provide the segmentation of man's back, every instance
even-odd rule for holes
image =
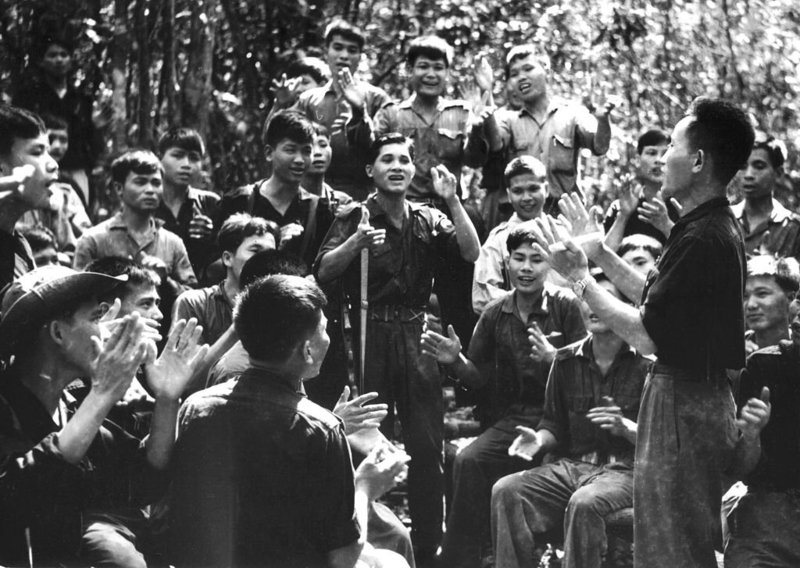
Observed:
[[[326,553],[356,541],[360,533],[353,516],[354,484],[349,450],[340,422],[331,414],[295,392],[288,383],[264,371],[251,368],[239,378],[198,393],[188,399],[181,411],[180,428],[174,463],[174,492],[170,510],[174,561],[179,565],[239,566],[258,565],[281,566],[324,566]]]

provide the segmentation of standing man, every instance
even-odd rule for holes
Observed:
[[[734,214],[741,225],[745,236],[745,247],[748,254],[762,252],[779,256],[800,258],[800,218],[782,205],[773,196],[777,181],[783,173],[784,155],[779,143],[771,136],[759,132],[746,165],[740,174],[740,182],[744,199],[732,207]]]
[[[674,128],[669,149],[661,160],[666,171],[662,190],[665,199],[675,198],[683,208],[683,215],[670,234],[664,252],[646,280],[597,239],[585,244],[590,257],[627,297],[643,297],[640,309],[625,304],[607,292],[589,275],[587,256],[554,221],[539,224],[543,234],[542,251],[549,246],[549,264],[573,283],[573,289],[612,330],[638,350],[658,357],[646,384],[639,413],[634,482],[635,565],[645,567],[716,567],[714,548],[720,518],[721,476],[733,460],[737,439],[735,410],[725,369],[740,369],[745,362],[743,302],[745,259],[742,236],[726,200],[726,186],[747,160],[755,134],[744,111],[730,103],[701,97],[693,102],[687,115]],[[577,196],[566,195],[560,203],[576,234],[598,230]],[[554,237],[551,228],[566,238]]]
[[[559,98],[551,97],[547,87],[551,71],[549,58],[542,49],[531,44],[514,47],[508,54],[506,60],[506,78],[510,88],[518,94],[522,107],[518,110],[497,111],[494,115],[494,121],[487,121],[487,136],[491,152],[499,152],[507,148],[510,158],[526,154],[531,155],[543,162],[547,168],[550,193],[545,211],[550,212],[561,195],[575,190],[578,186],[578,158],[581,148],[589,148],[597,157],[607,153],[611,136],[609,114],[616,104],[610,100],[593,116],[586,108]]]
[[[443,402],[439,368],[432,358],[422,356],[420,341],[436,265],[446,256],[458,253],[465,261],[474,262],[479,253],[479,240],[457,194],[455,177],[442,166],[434,169],[434,189],[452,211],[453,223],[434,207],[409,203],[404,197],[415,171],[412,146],[409,140],[400,134],[387,134],[373,142],[367,174],[373,178],[377,191],[365,203],[346,206],[337,215],[317,258],[313,272],[320,283],[328,283],[340,278],[346,294],[354,301],[359,297],[360,267],[358,259],[363,249],[369,249],[368,294],[369,307],[365,351],[365,390],[379,392],[378,402],[386,402],[392,410],[396,404],[406,449],[412,460],[409,472],[409,504],[412,521],[412,539],[418,564],[422,565],[432,560],[442,536],[444,479],[443,472]],[[393,435],[394,412],[381,425],[388,438]]]
[[[335,20],[329,24],[325,31],[326,57],[332,78],[324,86],[304,92],[291,108],[305,114],[309,120],[323,124],[331,134],[331,144],[333,151],[333,159],[325,180],[335,189],[344,192],[358,201],[364,200],[372,189],[371,181],[364,172],[366,161],[350,147],[344,127],[348,121],[358,122],[365,116],[373,118],[380,108],[391,100],[387,93],[378,87],[354,79],[364,49],[365,39],[360,29],[342,20]],[[274,108],[273,112],[281,109]]]

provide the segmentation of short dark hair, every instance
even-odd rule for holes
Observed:
[[[254,217],[247,213],[239,213],[230,216],[221,226],[217,236],[217,242],[221,251],[235,252],[245,239],[254,235],[260,236],[267,234],[273,235],[276,245],[280,242],[280,228],[275,222],[264,219],[260,217]]]
[[[381,148],[391,144],[404,144],[408,147],[410,156],[413,162],[415,157],[413,141],[402,134],[397,132],[392,132],[380,136],[371,143],[368,156],[368,164],[374,164],[380,154]]]
[[[773,169],[777,169],[783,166],[785,162],[785,149],[781,143],[772,136],[763,132],[756,132],[752,151],[759,150],[765,150]]]
[[[127,275],[128,279],[123,286],[118,286],[99,300],[111,303],[116,297],[123,298],[133,291],[136,286],[149,285],[158,288],[162,282],[155,271],[145,268],[132,259],[118,256],[109,256],[94,260],[85,267],[84,271],[105,274],[109,276],[118,276]]]
[[[510,185],[511,179],[517,176],[525,174],[531,174],[537,177],[546,178],[547,174],[546,166],[540,160],[529,155],[523,155],[512,159],[507,165],[503,174],[506,188]]]
[[[409,66],[414,66],[418,57],[423,56],[433,60],[444,60],[446,66],[449,68],[453,59],[453,49],[443,38],[433,35],[416,37],[409,45],[408,51],[406,57],[406,61]]]
[[[29,111],[12,105],[0,104],[0,156],[8,156],[15,141],[22,139],[28,140],[37,138],[39,136],[46,133],[46,128],[40,117]]]
[[[288,110],[284,110],[277,113],[265,122],[262,139],[264,146],[270,146],[274,148],[282,141],[287,139],[299,144],[308,144],[313,143],[314,131],[310,121],[303,115],[296,111]]]
[[[27,227],[20,231],[30,246],[33,252],[41,251],[49,247],[58,248],[56,242],[53,232],[45,226],[35,226],[33,227]]]
[[[752,149],[755,136],[753,127],[746,113],[739,106],[727,101],[705,97],[698,97],[691,104],[688,115],[694,119],[687,129],[687,138],[695,150],[703,150],[709,154],[713,162],[714,168],[712,174],[717,181],[727,185],[741,168],[746,164]]]
[[[244,348],[251,357],[260,360],[274,362],[282,362],[287,360],[296,346],[313,332],[319,324],[323,309],[327,304],[326,296],[318,285],[305,278],[285,275],[275,275],[257,280],[242,291],[238,298],[234,312],[234,326]]]
[[[163,167],[159,159],[150,150],[134,150],[125,153],[114,160],[111,165],[111,176],[113,181],[123,184],[131,172],[138,174],[153,174],[159,172],[163,172]]]
[[[532,245],[537,242],[535,236],[536,234],[535,223],[532,219],[519,224],[515,228],[509,235],[506,242],[507,252],[512,253],[523,244],[528,244]]]
[[[159,155],[163,157],[166,152],[171,148],[177,147],[188,152],[196,152],[202,156],[205,154],[205,144],[203,139],[197,130],[185,127],[172,127],[162,134],[158,142],[158,149]]]
[[[242,289],[261,278],[273,275],[279,274],[303,277],[307,276],[309,270],[300,257],[288,251],[276,249],[260,251],[246,261],[242,268],[239,281]]]
[[[800,288],[800,265],[796,259],[792,257],[782,257],[776,258],[769,255],[757,255],[747,260],[747,278],[754,277],[773,277],[776,283],[792,300]]]
[[[622,240],[620,245],[617,250],[617,255],[621,257],[631,251],[636,250],[643,250],[651,254],[656,261],[663,252],[663,245],[657,240],[647,235],[641,234],[632,234]]]
[[[657,146],[669,144],[670,140],[669,134],[663,130],[656,128],[646,130],[638,139],[637,144],[637,154],[641,155],[645,147],[650,146]]]
[[[286,76],[290,79],[300,77],[304,75],[308,75],[321,85],[325,83],[331,79],[331,74],[327,64],[317,57],[304,57],[292,63],[286,70]]]
[[[322,136],[326,137],[330,140],[330,132],[326,126],[318,122],[312,122],[312,126],[315,136]]]
[[[42,113],[40,116],[47,130],[64,130],[68,131],[69,127],[68,123],[65,119],[60,116],[49,113]]]
[[[335,35],[339,35],[344,39],[357,43],[360,51],[363,51],[365,43],[365,37],[361,29],[342,19],[335,19],[327,25],[324,35],[325,43],[326,47],[330,45]]]
[[[510,73],[510,67],[515,61],[526,58],[533,55],[546,71],[551,68],[550,58],[543,49],[533,44],[524,44],[526,45],[517,46],[511,49],[506,56],[505,67],[505,76],[508,80]]]

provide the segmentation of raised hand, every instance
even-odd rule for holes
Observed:
[[[509,447],[508,452],[509,456],[517,456],[527,461],[531,461],[541,449],[543,444],[540,434],[534,429],[522,426],[516,426],[516,430],[518,435]]]
[[[407,468],[407,463],[410,459],[407,454],[388,444],[380,444],[374,448],[360,464],[355,473],[355,480],[356,488],[366,493],[370,501],[376,500],[395,486],[397,477]]]
[[[545,220],[539,219],[534,220],[534,236],[536,240],[534,247],[537,253],[543,256],[551,267],[562,276],[574,282],[586,277],[588,273],[588,259],[586,254],[576,241],[566,230],[563,226],[558,224],[552,217],[548,216]],[[582,237],[582,240],[589,242],[590,235]]]
[[[567,233],[581,246],[588,257],[593,258],[601,251],[604,235],[602,224],[602,213],[599,207],[595,206],[590,211],[586,209],[582,194],[577,192],[563,194],[559,201],[559,208],[561,212],[559,218],[563,227],[567,229]]]
[[[745,438],[754,439],[760,435],[760,433],[767,424],[771,415],[770,392],[769,387],[763,387],[759,398],[750,398],[740,412],[740,417],[736,422],[737,426]]]
[[[485,54],[481,53],[474,59],[473,76],[475,83],[482,93],[491,92],[494,85],[494,72]]]
[[[344,68],[338,73],[339,85],[341,86],[344,97],[355,113],[363,113],[366,99],[364,91],[358,85],[353,77],[349,68]]]
[[[280,228],[280,241],[278,245],[278,249],[284,249],[290,241],[303,233],[304,227],[297,223],[290,223],[281,227]]]
[[[665,203],[660,199],[656,197],[649,201],[643,201],[639,207],[638,212],[639,218],[653,226],[666,236],[670,233],[674,224],[671,220]]]
[[[143,337],[144,325],[136,312],[119,320],[108,338],[104,343],[99,337],[93,337],[92,342],[98,355],[95,365],[95,371],[91,380],[91,388],[93,392],[115,402],[121,399],[128,389],[139,366],[145,361],[151,348],[150,342]]]
[[[366,393],[350,400],[350,388],[346,385],[333,410],[334,414],[344,421],[345,433],[349,435],[365,429],[377,429],[388,413],[388,405],[382,403],[378,404],[367,405],[365,404],[379,396],[377,392]]]
[[[534,322],[528,329],[528,339],[531,346],[531,358],[538,362],[552,363],[554,359],[557,350],[549,341],[547,337],[542,331],[538,325]]]
[[[619,108],[624,104],[624,100],[621,96],[617,95],[608,95],[604,104],[599,108],[603,109],[597,113],[598,118],[603,117],[607,117],[615,108]]]
[[[427,330],[422,333],[421,338],[421,345],[423,354],[433,357],[438,363],[445,364],[451,364],[456,362],[462,349],[462,344],[452,325],[448,325],[447,332],[448,336],[446,337],[432,330]]]
[[[293,105],[298,96],[298,90],[300,86],[300,77],[288,79],[284,73],[279,80],[272,80],[271,89],[275,98],[275,105],[279,108],[286,108]]]
[[[431,173],[434,192],[446,201],[453,199],[458,197],[457,192],[457,188],[458,184],[455,175],[450,172],[445,166],[441,164],[430,169]]]
[[[33,165],[27,164],[26,165],[14,167],[10,175],[0,176],[0,199],[7,197],[15,193],[21,195],[25,193],[25,184],[35,174],[35,169]]]
[[[213,236],[213,222],[207,215],[197,214],[191,219],[189,226],[189,236],[193,239],[207,239]]]
[[[620,214],[626,217],[630,217],[636,212],[639,200],[639,196],[635,190],[635,176],[632,174],[627,174],[622,177],[619,189],[618,199],[620,206]]]
[[[154,362],[146,365],[148,382],[156,400],[176,401],[182,396],[189,381],[208,350],[208,345],[198,345],[202,330],[202,326],[198,326],[196,318],[192,318],[187,321],[182,319],[175,323],[163,352]]]

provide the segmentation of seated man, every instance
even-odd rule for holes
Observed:
[[[743,432],[742,438],[751,442],[751,462],[744,465],[744,480],[749,488],[729,518],[730,540],[725,552],[725,566],[729,568],[750,568],[754,566],[800,566],[800,543],[796,537],[800,528],[800,410],[800,398],[798,370],[800,366],[800,301],[795,300],[790,303],[791,339],[755,352],[748,358],[746,367],[742,374],[736,399],[740,412],[739,425]],[[744,427],[750,421],[751,428]],[[759,428],[767,420],[767,425]]]
[[[3,318],[0,322],[0,355],[7,365],[0,378],[0,505],[6,513],[0,517],[0,565],[27,566],[32,560],[40,566],[89,565],[137,567],[146,565],[141,548],[146,520],[142,511],[162,485],[163,471],[168,465],[174,441],[179,398],[197,360],[205,352],[196,345],[200,333],[193,322],[176,327],[164,354],[153,363],[155,346],[145,338],[143,320],[136,314],[119,319],[109,335],[100,322],[108,306],[98,299],[125,280],[92,273],[78,273],[63,267],[44,267],[27,274],[13,285],[3,301]],[[105,417],[127,390],[138,367],[145,362],[156,405],[149,437],[143,440],[133,436]],[[88,393],[79,402],[66,387],[78,379],[90,382]],[[109,317],[119,309],[117,302]]]
[[[534,251],[531,223],[521,223],[511,233],[505,243],[510,254],[508,262],[510,281],[515,289],[490,302],[478,321],[466,357],[460,353],[462,344],[450,325],[447,338],[428,330],[422,336],[423,352],[435,357],[438,362],[449,366],[450,375],[458,379],[461,384],[472,389],[481,388],[482,423],[489,428],[457,455],[453,472],[453,497],[442,552],[442,564],[449,567],[481,567],[481,547],[489,538],[489,505],[492,485],[501,477],[531,466],[524,460],[507,456],[507,448],[516,436],[516,425],[536,427],[542,417],[546,382],[557,349],[585,337],[586,331],[580,313],[580,302],[571,292],[546,283],[549,267],[542,257]]]
[[[503,296],[511,287],[508,272],[509,251],[506,246],[508,235],[521,223],[541,216],[548,193],[546,167],[538,160],[530,156],[521,156],[512,160],[505,169],[504,177],[508,200],[515,211],[509,220],[501,223],[491,231],[481,249],[479,257],[475,264],[472,292],[472,305],[475,312],[480,314],[489,302]]]
[[[564,567],[599,568],[606,549],[604,516],[614,511],[631,506],[633,501],[633,463],[636,438],[636,419],[645,378],[652,362],[624,342],[583,302],[580,309],[590,337],[558,351],[547,385],[544,416],[537,430],[522,426],[517,427],[519,435],[510,446],[508,453],[530,460],[541,454],[552,452],[557,459],[545,465],[504,477],[493,487],[491,508],[493,541],[497,566],[503,568],[533,566],[537,560],[534,534],[564,527]],[[595,278],[599,285],[619,299],[622,294],[599,272]]]
[[[796,295],[800,286],[800,267],[793,257],[777,259],[771,256],[764,255],[750,258],[747,263],[747,277],[744,296],[744,306],[745,322],[748,330],[745,335],[745,345],[748,355],[757,350],[772,346],[789,339],[789,305]]]
[[[327,300],[321,290],[309,280],[293,276],[276,275],[261,279],[245,289],[238,300],[234,318],[236,328],[250,359],[250,367],[239,377],[192,395],[181,408],[171,507],[174,561],[177,566],[217,566],[354,567],[364,548],[369,504],[391,487],[395,476],[404,468],[405,457],[380,445],[365,459],[355,476],[342,423],[333,415],[302,396],[302,381],[317,375],[328,348],[325,315],[321,312]],[[406,564],[400,557],[389,553],[399,565]]]

